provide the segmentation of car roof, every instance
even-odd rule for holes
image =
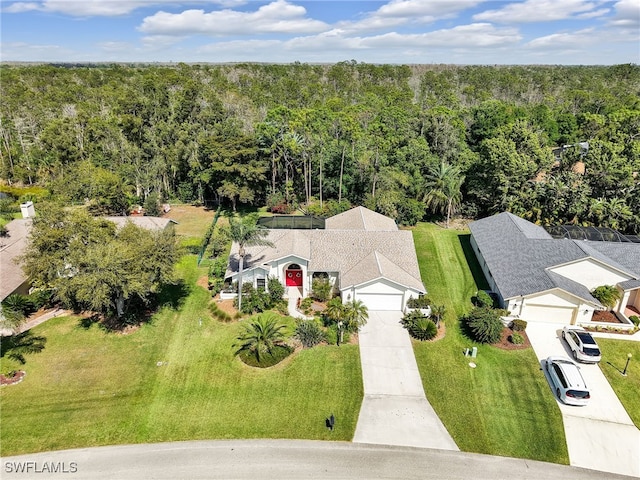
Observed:
[[[581,374],[578,366],[574,362],[567,358],[559,357],[548,357],[551,361],[559,366],[563,373],[567,382],[569,388],[576,389],[576,388],[587,389],[586,384]]]
[[[593,338],[588,332],[576,330],[575,332],[576,334],[585,345],[588,345],[597,346],[596,342]]]

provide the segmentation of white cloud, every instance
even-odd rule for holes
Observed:
[[[252,12],[241,12],[227,9],[206,13],[202,10],[188,10],[178,14],[160,12],[145,18],[138,29],[145,33],[163,35],[176,35],[201,34],[214,35],[240,35],[274,33],[311,33],[326,30],[329,26],[323,22],[307,18],[305,7],[294,5],[284,0],[277,0],[269,4],[263,6]]]
[[[640,27],[640,3],[636,0],[619,0],[614,6],[616,12],[609,25],[623,27],[627,28],[630,27],[636,28]]]
[[[419,34],[404,34],[393,32],[367,37],[346,37],[335,31],[323,33],[315,36],[301,37],[290,40],[284,43],[286,48],[301,51],[315,50],[317,51],[333,49],[338,51],[372,49],[378,51],[396,49],[436,47],[461,48],[482,48],[512,45],[520,41],[522,37],[516,29],[510,28],[498,28],[486,23],[466,25]]]
[[[593,28],[589,28],[573,32],[567,32],[557,33],[537,38],[527,43],[526,47],[537,49],[560,49],[573,48],[579,50],[585,45],[599,42],[598,41],[598,37],[594,35],[595,31]]]
[[[33,2],[18,2],[10,5],[2,9],[3,12],[10,13],[20,13],[24,12],[37,10],[41,8],[41,4]]]
[[[337,23],[335,28],[345,33],[357,33],[381,31],[408,24],[416,24],[423,25],[435,22],[437,20],[455,17],[460,12],[480,4],[483,0],[391,0],[390,2],[382,6],[377,10],[369,13],[360,20],[356,21],[345,21]]]
[[[9,13],[19,13],[27,11],[39,10],[45,12],[60,13],[72,16],[82,17],[103,16],[118,16],[128,14],[139,8],[165,4],[175,4],[177,0],[41,0],[38,2],[26,2],[18,1],[4,8],[3,11]],[[244,4],[248,0],[189,0],[189,3],[215,3],[226,7]]]
[[[589,13],[599,6],[600,1],[592,2],[581,0],[526,0],[525,2],[519,3],[511,3],[500,9],[496,10],[490,10],[474,15],[474,20],[485,21],[500,23],[529,23],[561,20],[575,17],[577,15]]]

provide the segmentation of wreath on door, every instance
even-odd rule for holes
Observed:
[[[287,275],[289,278],[292,278],[293,276],[292,272],[288,272]]]
[[[300,278],[301,277],[301,273],[299,272],[297,272],[296,275],[297,278]]]

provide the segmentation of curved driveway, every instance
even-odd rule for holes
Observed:
[[[587,480],[621,479],[625,477],[554,464],[526,460],[449,451],[333,442],[274,440],[245,440],[241,441],[203,441],[115,446],[41,453],[1,459],[2,479],[112,480],[237,479],[241,480],[270,479],[284,480],[293,479],[361,479],[484,480],[508,479]],[[68,471],[74,469],[75,473],[47,473],[42,470],[56,466],[60,469],[65,466]],[[30,473],[16,473],[15,468],[21,465],[30,468]]]

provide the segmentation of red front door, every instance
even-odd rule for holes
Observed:
[[[286,286],[300,287],[303,285],[302,276],[302,270],[285,270],[286,280]]]

